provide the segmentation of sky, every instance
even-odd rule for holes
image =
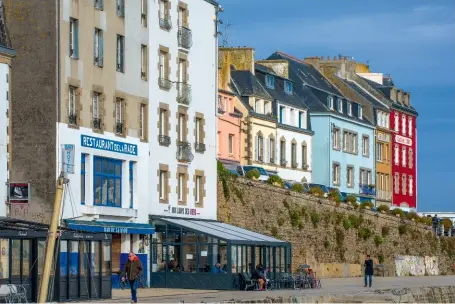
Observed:
[[[219,15],[223,22],[219,30],[223,33],[219,40],[227,39],[229,46],[246,46],[255,48],[256,60],[265,59],[277,49],[299,58],[314,56],[345,56],[354,57],[356,61],[369,63],[371,72],[390,73],[397,88],[411,92],[411,103],[419,113],[417,124],[418,211],[435,212],[450,211],[455,213],[455,197],[452,192],[455,187],[455,0],[426,1],[418,0],[384,0],[380,1],[328,0],[218,0],[225,11]]]

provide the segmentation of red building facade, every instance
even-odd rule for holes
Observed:
[[[390,126],[393,131],[392,148],[392,174],[393,186],[392,205],[407,210],[416,210],[417,206],[417,135],[416,114],[405,110],[394,104],[392,110],[390,117]]]

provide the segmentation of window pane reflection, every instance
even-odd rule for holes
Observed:
[[[12,263],[11,267],[12,269],[11,274],[13,279],[19,279],[20,277],[20,240],[16,239],[12,239],[11,242],[11,249],[12,253],[11,256],[17,258],[12,259]]]
[[[199,244],[199,251],[198,255],[199,259],[198,272],[210,272],[211,270],[211,268],[209,264],[209,259],[208,255],[209,249],[209,245],[207,244]]]
[[[79,247],[78,249],[79,242],[77,241],[71,241],[70,244],[70,276],[77,276],[79,272]]]
[[[110,242],[103,242],[103,254],[102,271],[102,275],[110,275],[111,273],[111,266],[112,268],[111,259],[111,246]]]
[[[183,250],[182,267],[181,271],[186,272],[196,272],[196,244],[187,244],[183,246]]]

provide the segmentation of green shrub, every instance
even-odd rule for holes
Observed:
[[[278,185],[282,188],[284,185],[283,181],[279,176],[275,175],[271,175],[268,179],[267,183],[271,185]]]
[[[403,235],[407,233],[408,231],[408,226],[405,224],[401,224],[398,228],[400,236],[401,235]]]
[[[380,212],[387,213],[391,210],[390,209],[387,205],[379,205],[381,206],[377,207],[377,210]]]
[[[389,235],[389,232],[390,230],[388,226],[383,226],[381,229],[381,233],[383,237],[385,237]]]
[[[384,257],[381,253],[379,256],[378,254],[378,261],[381,265],[384,261]]]
[[[299,223],[301,222],[300,215],[299,211],[295,210],[293,210],[289,209],[289,214],[292,227],[298,227]]]
[[[308,213],[307,214],[307,210],[306,207],[303,206],[300,211],[301,216],[304,218],[306,218]]]
[[[315,211],[314,210],[311,214],[311,219],[315,229],[316,228],[318,227],[318,223],[320,222],[320,218],[319,214]]]
[[[363,202],[360,206],[360,209],[371,209],[375,206],[374,205],[371,201],[367,201]]]
[[[406,218],[410,220],[414,220],[417,221],[419,217],[417,213],[413,211],[409,212],[408,212],[406,216]]]
[[[339,192],[335,190],[330,190],[330,192],[328,194],[328,198],[333,201],[337,203],[341,202],[341,197]]]
[[[427,216],[422,216],[424,217],[419,217],[417,221],[418,222],[419,222],[425,225],[430,226],[432,225],[432,218]]]
[[[444,229],[451,229],[453,225],[452,221],[450,219],[446,218],[445,217],[442,221],[442,225],[444,226]]]
[[[277,227],[273,226],[271,229],[271,232],[274,237],[277,237],[278,235],[278,231]]]
[[[359,228],[358,232],[358,236],[364,240],[366,240],[370,238],[372,234],[371,230],[367,228],[363,227],[362,227],[360,228]]]
[[[304,192],[304,188],[302,184],[296,183],[294,184],[293,184],[291,189],[296,192],[302,193]]]
[[[376,245],[377,246],[381,245],[384,241],[383,237],[379,235],[376,235],[374,239],[374,242]]]
[[[355,209],[353,210],[357,210],[359,208],[359,204],[355,201],[353,202],[348,203]]]
[[[223,165],[220,161],[217,161],[217,171],[218,177],[222,184],[223,189],[223,193],[226,200],[229,200],[230,196],[230,191],[228,183],[228,179],[229,179],[231,174],[230,173]]]
[[[361,225],[363,222],[363,218],[360,216],[358,216],[351,214],[348,218],[354,228],[358,229]]]
[[[357,201],[357,197],[355,195],[351,194],[350,194],[348,195],[347,195],[345,199],[347,201],[345,202],[352,203],[356,203]]]
[[[245,175],[247,179],[258,179],[260,177],[260,173],[258,169],[251,169],[253,170],[249,170],[246,174],[247,175]]]
[[[396,215],[398,214],[401,218],[405,218],[405,214],[403,210],[399,208],[396,208],[390,211],[392,213],[390,214]]]
[[[343,226],[347,231],[352,225],[352,224],[350,220],[348,219],[344,219],[343,222]]]
[[[315,186],[317,187],[313,187],[309,189],[308,193],[309,193],[316,196],[322,196],[324,195],[324,191],[319,187]]]

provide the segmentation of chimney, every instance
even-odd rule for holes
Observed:
[[[397,102],[401,104],[403,104],[403,91],[401,90],[397,90]]]
[[[404,99],[403,101],[404,105],[409,107],[410,105],[410,92],[404,92],[404,96],[403,94]]]
[[[396,88],[392,87],[390,89],[390,99],[395,102],[397,102],[397,92]]]
[[[310,57],[304,58],[304,62],[313,66],[317,68],[318,70],[320,67],[320,62],[319,57],[315,56],[317,57]]]
[[[236,70],[247,70],[254,74],[255,69],[254,68],[254,49],[246,47],[239,47],[237,48],[219,48],[219,57],[225,57],[229,53],[229,58],[230,64],[234,66]]]
[[[278,75],[285,78],[289,78],[289,62],[286,60],[260,60],[255,62],[259,64],[270,68]]]
[[[230,52],[221,52],[220,50],[218,60],[218,86],[219,88],[224,90],[228,90],[228,86],[230,82],[231,76],[231,56]]]

